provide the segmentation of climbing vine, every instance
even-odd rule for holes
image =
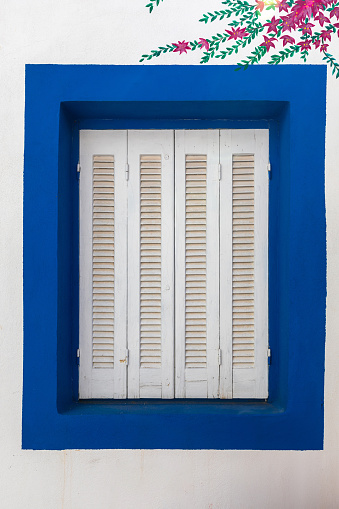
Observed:
[[[250,3],[246,0],[225,0],[221,2],[224,8],[203,14],[199,22],[206,24],[216,21],[227,20],[225,30],[214,34],[207,38],[201,37],[191,41],[182,40],[175,43],[167,43],[141,56],[140,62],[147,61],[166,53],[177,52],[181,55],[199,49],[202,53],[200,63],[207,63],[213,58],[223,59],[244,49],[255,40],[255,45],[252,51],[238,62],[237,69],[247,69],[249,65],[257,64],[266,54],[270,54],[269,64],[276,65],[295,55],[299,55],[302,61],[306,62],[311,51],[318,51],[332,70],[332,74],[339,79],[339,64],[334,57],[328,50],[332,39],[336,34],[339,38],[339,1],[333,0],[255,0],[255,4]],[[150,0],[146,7],[151,11],[164,0]]]

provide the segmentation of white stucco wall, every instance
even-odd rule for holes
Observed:
[[[150,16],[144,6],[147,0],[0,0],[0,323],[0,509],[105,508],[213,509],[222,508],[292,508],[339,508],[339,345],[337,332],[339,323],[339,202],[338,198],[339,180],[339,81],[328,75],[326,162],[326,184],[328,276],[325,400],[325,434],[324,451],[291,452],[249,451],[21,451],[22,361],[23,324],[22,313],[22,213],[24,126],[24,67],[26,63],[62,63],[137,64],[141,54],[163,43],[209,35],[214,32],[212,25],[204,26],[197,21],[205,11],[221,8],[218,0],[167,0]],[[199,51],[186,56],[164,56],[153,63],[198,64]],[[336,36],[331,51],[339,58],[339,40]]]

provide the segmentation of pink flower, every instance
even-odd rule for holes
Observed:
[[[312,35],[312,27],[316,26],[315,25],[311,23],[305,23],[299,28],[302,28],[302,32],[303,34],[307,34]]]
[[[180,52],[180,56],[183,53],[187,53],[187,50],[191,50],[191,49],[188,42],[184,41],[178,41],[178,43],[173,43],[173,45],[177,48],[172,52]]]
[[[314,44],[315,48],[318,48],[320,46],[321,42],[318,38],[317,40],[315,40],[313,44]]]
[[[276,41],[278,39],[271,37],[273,38],[270,38],[264,35],[264,42],[259,46],[265,46],[267,51],[268,52],[270,48],[271,47],[275,48],[275,46],[272,41]]]
[[[294,29],[296,25],[296,22],[293,15],[289,15],[287,16],[282,16],[281,19],[283,23],[282,24],[283,26],[282,31],[287,31],[287,30],[291,32],[291,29]]]
[[[328,31],[323,31],[321,32],[321,36],[323,40],[324,41],[328,40],[331,41],[331,30],[326,30]]]
[[[265,8],[265,2],[262,0],[256,0],[257,3],[256,10],[259,10],[261,13]]]
[[[292,10],[296,18],[296,20],[301,21],[299,20],[304,20],[307,15],[309,19],[312,17],[312,13],[315,16],[321,8],[323,3],[322,0],[297,0],[296,4],[295,5]]]
[[[333,10],[332,10],[330,14],[330,18],[333,18],[331,17],[336,16],[337,20],[339,19],[339,7],[337,6],[336,8],[335,6]]]
[[[329,18],[328,18],[321,12],[319,12],[318,16],[314,19],[320,22],[318,23],[322,26],[323,26],[325,22],[330,22]]]
[[[295,43],[295,39],[292,37],[288,35],[283,35],[280,39],[284,40],[283,41],[283,46],[285,46],[287,44],[293,44]]]
[[[322,44],[320,47],[320,51],[324,51],[323,52],[327,50],[328,46],[328,44]]]
[[[270,22],[263,25],[268,27],[267,32],[271,32],[270,31],[277,33],[277,28],[281,22],[280,19],[275,19],[275,17],[274,15]]]
[[[288,12],[289,8],[289,6],[286,1],[287,0],[279,0],[276,2],[276,6],[279,7],[279,12],[283,11]]]
[[[230,35],[229,36],[228,39],[232,39],[236,40],[238,38],[243,39],[241,38],[245,37],[249,35],[249,33],[247,33],[245,28],[236,28],[235,30],[233,26],[231,29],[231,31],[225,30],[226,33]]]
[[[332,26],[334,26],[338,29],[337,32],[338,38],[339,36],[339,23],[336,23]]]
[[[199,45],[200,49],[204,49],[203,48],[207,50],[208,52],[209,48],[209,44],[207,40],[203,38],[200,38],[199,41]]]
[[[309,40],[303,40],[305,41],[301,41],[297,44],[300,45],[302,50],[307,50],[311,49],[310,42]]]

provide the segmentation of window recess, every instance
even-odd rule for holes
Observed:
[[[268,130],[97,131],[82,130],[80,134],[80,339],[79,398],[167,398],[266,398],[268,394],[267,352],[268,344]]]

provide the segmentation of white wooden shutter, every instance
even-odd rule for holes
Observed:
[[[268,371],[267,360],[268,338],[268,177],[267,173],[268,157],[268,130],[233,130],[220,132],[220,156],[223,172],[220,190],[221,210],[221,241],[220,246],[221,268],[221,287],[220,304],[221,308],[220,339],[221,348],[228,352],[232,351],[232,355],[227,354],[227,364],[221,365],[221,393],[223,397],[244,398],[266,398],[268,394]],[[232,385],[230,374],[232,369]],[[233,342],[230,346],[230,336]]]
[[[79,380],[79,398],[126,398],[126,339],[127,301],[127,273],[126,269],[127,251],[127,188],[125,180],[125,166],[127,158],[127,131],[90,131],[82,130],[80,135],[80,314],[79,335],[80,357]]]
[[[219,186],[218,173],[219,151],[219,131],[176,131],[175,147],[176,203],[175,219],[176,223],[176,246],[175,259],[176,281],[176,343],[175,390],[177,398],[218,398],[219,380],[218,351],[219,347]]]
[[[128,373],[128,398],[174,398],[203,398],[266,398],[268,394],[267,348],[268,344],[268,130],[213,130],[207,131],[176,131],[175,136],[175,192],[174,187],[174,132],[168,131],[80,131],[80,177],[80,398],[126,398]],[[174,244],[175,248],[175,304],[174,299]],[[222,177],[219,183],[218,164],[220,160]],[[125,179],[129,161],[129,182]],[[175,206],[175,243],[174,238],[174,202]]]
[[[174,141],[174,131],[129,131],[128,139],[129,182],[128,187],[128,339],[129,356],[128,377],[128,398],[174,398]]]

